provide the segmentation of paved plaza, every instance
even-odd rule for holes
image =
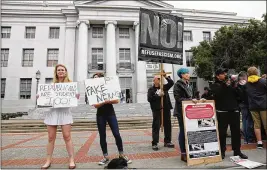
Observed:
[[[128,167],[133,168],[161,168],[165,169],[170,168],[180,169],[187,168],[202,168],[209,169],[218,168],[222,169],[233,168],[239,168],[228,159],[233,153],[227,151],[226,158],[223,162],[212,164],[187,167],[185,163],[180,161],[180,153],[176,137],[177,139],[178,128],[173,128],[173,141],[176,147],[174,148],[163,148],[163,133],[161,133],[160,144],[160,151],[153,151],[151,148],[151,129],[137,130],[125,130],[120,132],[123,139],[125,153],[134,162]],[[1,149],[2,153],[2,169],[10,168],[15,169],[39,169],[45,162],[47,138],[47,133],[34,133],[18,134],[2,133],[2,145]],[[77,164],[77,169],[102,169],[105,167],[97,165],[97,162],[103,157],[99,143],[99,137],[98,132],[94,131],[95,132],[73,132],[72,135],[75,152],[75,160]],[[61,133],[58,133],[53,158],[51,169],[58,168],[62,169],[68,168],[68,157],[63,138]],[[256,144],[250,144],[248,145],[242,145],[243,152],[248,155],[250,160],[266,163],[266,149],[256,149]],[[112,159],[118,156],[114,138],[112,135],[111,131],[108,131],[107,138],[109,155]],[[228,151],[230,151],[232,147],[228,146]],[[262,166],[261,168],[266,168],[266,166]],[[228,143],[231,141],[228,138]]]

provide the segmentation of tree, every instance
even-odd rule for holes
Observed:
[[[255,20],[249,20],[248,24],[237,24],[229,26],[225,26],[221,27],[217,32],[216,30],[213,40],[209,42],[205,41],[201,42],[199,46],[191,48],[193,52],[193,59],[196,64],[195,72],[200,78],[204,78],[206,80],[212,80],[213,74],[216,69],[220,67],[231,69],[235,69],[235,72],[246,71],[248,67],[253,66],[261,67],[260,68],[262,72],[264,69],[267,56],[267,41],[266,24],[267,18],[265,13],[263,16],[263,21]]]

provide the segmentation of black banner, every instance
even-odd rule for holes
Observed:
[[[138,60],[143,61],[148,61],[152,62],[176,64],[183,65],[183,40],[184,18],[176,16],[149,10],[141,8],[139,18],[140,16],[139,45],[139,55]]]

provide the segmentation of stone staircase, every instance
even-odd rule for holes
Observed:
[[[152,114],[149,103],[133,103],[129,104],[118,104],[114,105],[115,112],[118,119],[120,130],[132,129],[148,129],[152,127]],[[22,117],[12,118],[9,120],[2,120],[1,129],[2,127],[2,133],[20,133],[43,132],[47,132],[46,126],[43,122],[46,112],[49,111],[49,108],[36,108],[38,109],[33,109],[28,112],[28,115],[23,115]],[[71,108],[71,112],[73,116],[74,120],[72,127],[72,131],[97,131],[96,118],[96,109],[93,107],[85,104],[81,104],[77,107]],[[176,119],[172,116],[172,123],[174,127],[179,127]],[[61,128],[58,128],[58,131],[61,131]],[[108,125],[106,129],[109,129]]]

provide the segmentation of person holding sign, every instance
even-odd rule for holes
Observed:
[[[161,118],[161,109],[163,109],[163,114],[164,134],[165,135],[164,142],[164,147],[174,148],[174,144],[171,141],[171,115],[170,110],[173,109],[172,106],[168,92],[171,87],[172,87],[174,83],[172,79],[168,76],[165,73],[164,77],[167,81],[168,83],[163,86],[163,91],[160,90],[160,76],[155,76],[153,80],[153,86],[148,89],[147,98],[151,108],[153,114],[152,133],[152,149],[156,151],[158,150],[159,134]],[[163,108],[161,108],[161,98],[163,95]]]
[[[119,153],[119,158],[122,158],[126,160],[128,164],[133,162],[128,158],[128,157],[124,155],[123,150],[123,146],[122,139],[120,135],[118,123],[113,105],[113,104],[117,104],[120,100],[115,100],[111,101],[107,100],[103,103],[93,105],[97,110],[97,118],[96,118],[98,130],[100,138],[100,143],[104,158],[97,164],[102,165],[103,165],[109,162],[107,146],[106,137],[106,124],[108,123],[112,131],[114,138],[115,136],[116,143]],[[97,73],[93,75],[93,78],[105,77],[102,73]]]
[[[52,159],[52,155],[54,148],[55,140],[56,138],[57,126],[60,125],[62,129],[63,136],[69,156],[69,169],[75,169],[76,167],[74,160],[74,150],[73,143],[71,137],[71,125],[73,121],[72,115],[69,109],[70,108],[51,108],[49,112],[46,115],[44,122],[47,126],[48,132],[48,134],[47,157],[46,162],[41,168],[42,169],[47,169],[50,167]],[[71,81],[68,76],[67,68],[63,65],[59,64],[55,66],[53,82],[56,83],[66,83],[71,82]],[[76,94],[76,97],[79,98],[79,94]]]
[[[248,157],[242,153],[240,149],[241,145],[240,126],[240,114],[238,104],[238,92],[236,86],[232,79],[227,79],[227,74],[228,70],[220,68],[220,69],[216,70],[215,75],[216,75],[215,80],[215,81],[211,86],[211,91],[213,95],[213,98],[215,101],[217,120],[218,118],[219,135],[222,159],[226,158],[225,157],[226,145],[226,141],[228,125],[230,125],[231,135],[232,150],[234,151],[234,156],[239,156],[243,159],[248,159]]]
[[[178,138],[181,154],[181,160],[185,162],[187,162],[186,152],[185,141],[184,125],[182,107],[182,101],[186,101],[191,100],[195,103],[198,101],[195,99],[193,99],[193,93],[192,88],[189,83],[190,77],[189,70],[186,68],[180,68],[177,72],[177,74],[180,79],[175,83],[173,92],[175,100],[175,111],[174,116],[176,116],[178,120],[179,124],[179,134]],[[204,100],[206,99],[201,99],[202,102],[206,101]]]

